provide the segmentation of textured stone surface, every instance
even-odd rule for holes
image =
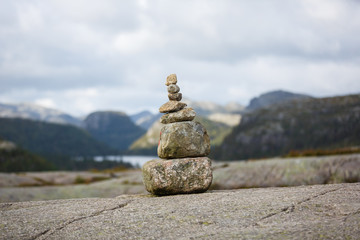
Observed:
[[[182,109],[188,105],[182,102],[174,101],[168,101],[168,102],[164,104],[159,108],[159,112],[161,113],[165,113],[178,111]]]
[[[172,123],[177,122],[187,121],[191,121],[195,118],[196,114],[196,112],[191,108],[185,108],[181,110],[173,113],[169,113],[164,115],[160,118],[160,122],[164,124]]]
[[[174,101],[181,101],[182,99],[182,94],[180,93],[169,93],[168,96],[169,100]]]
[[[179,122],[167,124],[162,127],[161,131],[160,142],[158,148],[158,157],[165,159],[175,158],[192,157],[196,157],[207,156],[210,152],[210,139],[205,128],[201,124],[197,122],[191,121],[186,121],[184,122]]]
[[[213,179],[210,189],[222,190],[229,189],[251,188],[289,186],[310,185],[335,183],[360,182],[360,154],[353,154],[349,155],[327,156],[318,157],[281,158],[251,161],[243,161],[221,162],[212,161]],[[6,178],[15,177],[15,174],[0,174],[0,185],[3,184],[0,188],[0,202],[10,202],[31,201],[48,200],[64,198],[113,197],[123,194],[142,194],[146,192],[142,179],[142,174],[141,170],[116,172],[116,178],[94,183],[63,186],[19,187],[10,187],[4,184],[10,180]],[[65,175],[69,174],[73,176],[73,172],[61,172]]]
[[[172,85],[169,85],[167,89],[168,91],[168,93],[173,93],[171,94],[178,93],[180,91],[180,87],[179,86],[175,84],[170,84]]]
[[[149,194],[145,195],[125,195],[115,198],[101,199],[101,198],[23,202],[19,203],[6,203],[0,204],[0,239],[176,239],[350,239],[359,239],[360,233],[360,184],[355,182],[350,184],[333,184],[309,186],[273,188],[261,188],[221,191],[211,191],[201,194],[176,195],[163,197],[153,197]]]
[[[177,82],[177,78],[176,74],[171,74],[167,77],[165,85],[168,86],[172,84],[176,84]]]
[[[350,182],[360,182],[360,154],[350,154],[347,155],[312,157],[282,158],[276,158],[263,160],[249,161],[235,161],[224,163],[213,164],[214,173],[213,175],[214,179],[211,188],[216,189],[232,189],[256,187],[294,186],[322,184]]]
[[[212,180],[211,160],[206,157],[200,157],[196,158],[187,158],[167,160],[163,160],[159,159],[146,162],[142,168],[143,176],[143,180],[146,190],[151,193],[157,195],[167,195],[189,193],[194,193],[205,192],[210,187]]]

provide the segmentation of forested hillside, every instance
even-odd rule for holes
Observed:
[[[62,125],[23,119],[0,118],[0,137],[15,143],[19,146],[25,149],[38,154],[45,155],[51,154],[52,155],[79,156],[107,155],[112,153],[116,153],[116,151],[94,139],[89,133],[82,129],[69,125]]]
[[[31,171],[54,170],[55,168],[54,164],[51,163],[45,159],[35,154],[29,152],[16,146],[14,143],[0,139],[0,172],[8,172]]]
[[[230,160],[269,157],[287,154],[290,150],[319,149],[330,149],[356,146],[360,146],[360,95],[345,96],[319,99],[311,98],[289,101],[282,104],[276,104],[267,108],[263,108],[244,114],[240,125],[235,128],[231,134],[226,137],[223,143],[220,147],[213,149],[212,154],[215,159]]]

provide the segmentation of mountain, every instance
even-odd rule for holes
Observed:
[[[241,105],[233,102],[226,105],[225,106],[211,102],[203,101],[194,101],[187,99],[183,99],[184,104],[185,103],[196,111],[197,115],[204,116],[208,116],[215,113],[223,113],[227,114],[236,113],[242,112],[244,110],[244,106]]]
[[[0,172],[8,172],[31,171],[35,171],[52,170],[56,169],[54,165],[43,158],[39,156],[17,147],[14,143],[0,139]]]
[[[232,127],[239,124],[241,118],[241,114],[245,107],[235,102],[229,103],[226,105],[220,105],[212,102],[200,101],[193,101],[188,99],[184,99],[183,102],[185,102],[189,107],[193,108],[196,112],[197,116],[205,117],[209,119],[214,122],[220,122]]]
[[[92,138],[89,133],[84,130],[74,126],[50,123],[18,118],[0,118],[0,137],[7,140],[15,143],[26,150],[42,155],[82,156],[107,155],[116,153],[116,151]]]
[[[231,114],[219,113],[215,113],[210,115],[207,117],[203,117],[208,119],[214,122],[222,123],[231,127],[233,127],[239,124],[241,120],[241,115],[239,114]]]
[[[239,124],[241,116],[240,114],[245,108],[244,106],[234,102],[229,103],[225,105],[220,105],[212,102],[198,101],[194,101],[187,99],[183,99],[183,102],[187,104],[188,106],[193,108],[196,112],[198,116],[206,117],[215,122],[223,123],[230,126],[234,126]],[[158,121],[163,114],[157,113],[159,114],[153,114],[148,111],[143,111],[136,114],[130,116],[131,120],[137,125],[147,130],[157,121]]]
[[[96,139],[118,150],[127,150],[130,145],[133,142],[146,132],[145,130],[135,125],[131,120],[126,114],[121,112],[105,111],[95,112],[88,115],[84,121],[84,126],[87,131]]]
[[[160,137],[160,131],[163,125],[159,120],[155,122],[154,122],[152,126],[148,129],[146,133],[139,138],[134,142],[133,142],[129,148],[130,151],[134,153],[139,154],[150,155],[157,156],[157,148]]]
[[[212,151],[213,158],[228,160],[257,158],[277,156],[286,154],[293,150],[322,149],[333,149],[360,145],[360,95],[349,95],[345,96],[326,98],[304,98],[273,105],[266,108],[261,108],[244,114],[240,125],[233,129],[232,133],[227,136],[221,146]]]
[[[224,106],[211,102],[204,102],[192,101],[188,99],[182,99],[187,105],[195,110],[197,115],[195,119],[204,125],[208,132],[213,146],[220,144],[226,135],[230,133],[231,128],[239,124],[241,117],[240,113],[244,110],[243,106],[234,102]],[[129,149],[131,153],[151,155],[157,155],[157,147],[159,139],[161,127],[163,126],[160,122],[160,117],[164,114],[153,115],[152,124],[145,134],[132,143]],[[142,118],[149,118],[150,114],[146,112],[142,112],[134,116],[133,120],[135,121]]]
[[[224,106],[224,107],[227,113],[240,113],[244,111],[245,107],[242,105],[236,102],[230,102],[228,103]]]
[[[130,119],[138,126],[142,127],[143,129],[148,130],[154,123],[156,121],[161,117],[161,114],[154,114],[149,111],[143,111],[141,112],[136,114],[130,115]]]
[[[68,124],[77,126],[81,126],[81,120],[78,119],[60,111],[43,107],[33,104],[26,103],[20,104],[0,104],[0,117],[5,118],[19,118],[28,119],[47,122],[61,124]]]
[[[278,90],[276,91],[268,92],[260,95],[259,97],[252,98],[249,104],[246,108],[246,110],[251,111],[261,108],[270,106],[274,104],[277,104],[285,102],[291,100],[303,99],[312,98],[312,97],[307,95],[288,92],[286,91]]]
[[[210,138],[212,146],[216,146],[221,144],[224,139],[231,131],[232,127],[226,124],[220,122],[214,121],[208,118],[200,116],[196,116],[195,121],[197,121],[201,123],[206,129]]]

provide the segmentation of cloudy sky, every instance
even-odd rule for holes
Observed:
[[[131,113],[146,109],[156,111],[160,105],[167,101],[167,92],[164,84],[167,74],[176,73],[182,93],[187,98],[200,101],[211,101],[223,104],[234,101],[246,105],[252,97],[268,91],[280,89],[322,97],[360,92],[360,0],[258,0],[254,1],[228,0],[127,0],[0,0],[0,102],[5,103],[31,102],[65,111],[76,116],[80,116],[95,110],[119,110]]]

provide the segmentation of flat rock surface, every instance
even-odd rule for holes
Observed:
[[[221,191],[212,191],[200,194],[178,195],[162,197],[155,197],[151,195],[125,195],[115,198],[100,199],[96,198],[92,199],[60,200],[0,204],[0,239],[193,239],[333,239],[358,239],[360,235],[360,183],[350,183],[279,188],[263,188]]]
[[[8,174],[4,173],[0,173],[0,187],[23,186],[30,186],[53,185],[64,185],[73,184],[79,181],[87,182],[88,183],[96,181],[96,180],[109,179],[112,177],[110,174],[104,173],[94,173],[82,171],[72,171],[74,172],[66,171],[51,171],[47,172],[37,172],[15,173]]]
[[[280,158],[263,160],[251,161],[219,162],[213,161],[213,181],[210,189],[215,190],[227,190],[241,188],[291,186],[325,184],[343,183],[360,182],[360,154],[351,154],[349,155],[344,155],[317,157],[295,158],[290,158],[284,159]],[[129,171],[115,173],[117,178],[88,184],[82,184],[62,186],[7,187],[0,187],[0,202],[12,202],[76,198],[100,197],[105,198],[110,198],[118,196],[122,194],[142,194],[146,193],[142,180],[141,170],[132,170]],[[17,174],[0,174],[0,186],[18,186],[29,185],[23,178],[20,182]],[[36,173],[36,179],[42,179],[50,173]],[[69,175],[72,179],[74,172],[61,172],[65,175]],[[27,179],[35,173],[27,173],[24,175]],[[58,175],[57,171],[52,173]]]

